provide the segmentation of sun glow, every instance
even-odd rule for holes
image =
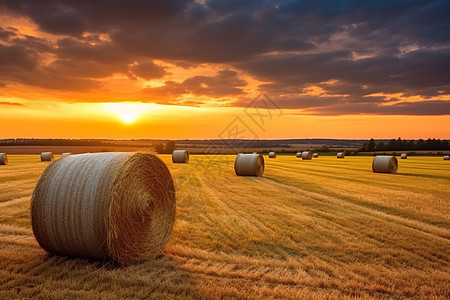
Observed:
[[[138,117],[143,114],[153,109],[155,105],[146,103],[128,102],[122,103],[102,103],[103,110],[115,115],[121,119],[123,123],[128,124],[135,122]]]

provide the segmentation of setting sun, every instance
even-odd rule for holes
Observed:
[[[123,123],[128,124],[132,123],[141,115],[151,110],[154,105],[141,103],[126,102],[124,103],[103,103],[102,106],[103,109],[108,112],[115,115],[121,119]]]

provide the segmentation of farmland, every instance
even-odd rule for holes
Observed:
[[[122,268],[115,264],[48,254],[39,247],[32,233],[30,215],[30,198],[36,182],[48,163],[40,162],[38,155],[9,155],[9,165],[0,167],[0,298],[159,298],[179,299],[222,298],[299,298],[332,299],[352,298],[373,299],[426,298],[449,299],[450,292],[450,163],[439,157],[412,157],[400,161],[398,174],[376,174],[371,171],[372,157],[350,157],[340,160],[330,156],[303,162],[293,156],[278,156],[275,160],[265,157],[266,169],[263,177],[237,177],[233,169],[234,156],[212,156],[192,155],[189,164],[172,164],[170,155],[161,155],[172,173],[177,188],[177,217],[171,239],[161,258]]]

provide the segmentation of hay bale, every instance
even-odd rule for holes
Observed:
[[[297,158],[301,158],[302,156],[302,152],[297,152],[296,155]]]
[[[276,158],[276,153],[272,151],[273,152],[269,152],[268,157],[271,158]]]
[[[345,158],[345,152],[341,152],[337,153],[337,158],[341,159]]]
[[[401,159],[407,159],[407,154],[406,153],[402,153],[401,155]]]
[[[442,158],[445,160],[450,160],[450,156],[448,155],[447,155]]]
[[[189,161],[189,154],[187,150],[174,150],[172,154],[172,162],[175,163],[188,163]]]
[[[319,156],[318,153],[313,153],[313,157],[316,158],[320,157]]]
[[[373,160],[372,164],[372,168],[373,172],[378,173],[390,173],[392,174],[397,172],[398,166],[398,162],[396,157],[394,156],[376,156]]]
[[[51,152],[42,152],[40,158],[41,156],[41,161],[53,161],[54,159],[54,154]]]
[[[304,153],[303,151],[301,155],[302,159],[303,160],[312,160],[312,155],[313,155],[311,151],[304,151]]]
[[[243,176],[262,176],[264,171],[264,159],[262,155],[258,154],[238,154],[235,160],[235,164],[234,166],[236,175]]]
[[[51,163],[42,174],[34,190],[31,202],[31,215],[33,232],[40,246],[48,252],[104,260],[112,259],[124,265],[155,257],[161,254],[170,237],[175,217],[175,193],[172,177],[167,167],[156,155],[148,153],[97,153],[66,156]]]
[[[0,165],[6,165],[8,164],[8,160],[7,155],[6,153],[0,153]]]
[[[62,157],[70,155],[72,155],[72,153],[70,152],[64,152],[66,153],[62,153],[61,156]]]

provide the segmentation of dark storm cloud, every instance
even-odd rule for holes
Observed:
[[[2,49],[12,60],[0,59],[0,63],[10,65],[8,69],[0,67],[0,80],[25,82],[16,72],[37,69],[45,74],[62,78],[72,78],[80,84],[85,80],[89,87],[97,85],[91,78],[101,78],[116,73],[127,74],[130,79],[140,77],[145,79],[160,78],[170,71],[153,64],[154,59],[189,67],[204,63],[215,63],[247,74],[265,83],[258,88],[281,103],[290,98],[288,107],[304,107],[306,102],[297,96],[310,85],[320,86],[325,92],[320,101],[327,103],[345,101],[345,105],[336,106],[336,112],[344,113],[357,110],[384,113],[369,94],[380,93],[401,94],[435,100],[441,96],[450,94],[450,42],[448,38],[450,34],[450,1],[398,0],[394,1],[326,0],[279,1],[233,0],[228,1],[208,0],[202,4],[191,0],[149,1],[26,0],[0,0],[0,11],[30,18],[43,31],[56,35],[57,40],[54,46],[42,39],[20,36],[13,30],[0,27],[0,41],[5,41],[1,47],[19,47],[16,54],[6,51],[14,48]],[[152,93],[173,97],[187,93],[215,97],[219,95],[240,95],[242,86],[237,82],[209,76],[196,76],[180,82],[168,81],[164,87],[150,89]],[[395,112],[409,114],[417,111],[419,104],[413,106],[396,106]],[[425,101],[422,108],[427,115],[434,106],[441,108],[439,102],[431,101],[426,105]],[[43,62],[42,53],[51,53],[55,60],[46,66]],[[235,104],[239,106],[242,100],[238,99]],[[327,97],[336,94],[343,97]],[[224,80],[221,84],[213,80]]]
[[[241,96],[245,94],[241,88],[247,84],[245,80],[238,78],[237,72],[230,70],[222,70],[213,76],[195,76],[187,79],[180,83],[172,81],[166,81],[164,86],[144,89],[141,93],[147,97],[154,100],[158,100],[159,103],[172,103],[171,98],[175,99],[180,96],[186,94],[191,94],[200,96],[204,95],[216,98],[220,98],[230,96]]]
[[[140,63],[131,67],[130,70],[132,74],[141,78],[149,80],[151,79],[160,78],[167,74],[167,73],[164,68],[158,65],[157,65],[151,61],[143,61],[145,62],[140,62]]]

